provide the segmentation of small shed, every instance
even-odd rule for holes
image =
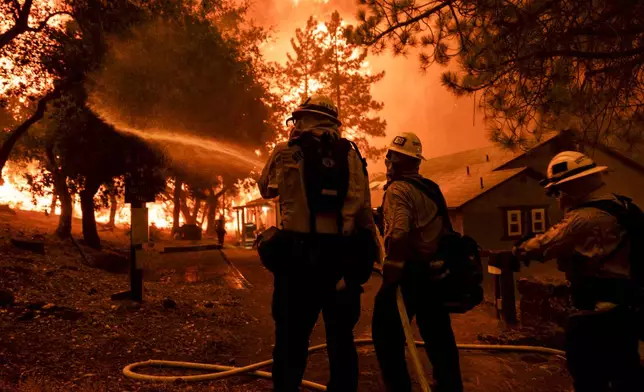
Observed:
[[[237,231],[236,235],[238,243],[243,246],[252,246],[258,234],[272,226],[279,226],[279,204],[277,200],[269,200],[261,198],[249,202],[242,206],[234,207]]]

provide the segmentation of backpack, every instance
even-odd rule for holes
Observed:
[[[424,178],[419,179],[402,176],[393,180],[402,181],[409,183],[421,191],[438,206],[438,215],[442,217],[444,224],[445,232],[439,241],[437,255],[437,259],[445,261],[448,273],[446,277],[442,279],[442,286],[445,290],[444,303],[445,308],[451,313],[465,313],[480,304],[484,298],[482,285],[483,271],[480,255],[480,248],[476,241],[469,236],[460,234],[453,229],[445,199],[438,185],[432,181]]]
[[[629,262],[631,274],[629,281],[629,295],[628,302],[637,314],[639,318],[639,330],[640,340],[644,341],[644,213],[638,206],[633,203],[632,199],[625,196],[615,194],[614,196],[622,203],[620,204],[610,200],[597,200],[586,203],[576,208],[585,208],[590,207],[599,209],[613,216],[617,219],[619,225],[626,231],[630,246],[629,255]]]
[[[311,132],[304,132],[297,138],[290,141],[288,145],[297,145],[301,148],[303,157],[303,179],[310,216],[310,230],[312,234],[316,234],[316,215],[320,213],[331,213],[336,214],[339,232],[342,232],[343,222],[342,211],[349,187],[349,169],[348,158],[350,150],[354,150],[361,161],[363,173],[367,179],[367,164],[355,143],[343,138],[336,138],[326,132],[317,139]],[[342,265],[341,269],[346,281],[360,285],[366,282],[370,277],[374,263],[379,253],[379,246],[370,230],[362,228],[357,228],[356,232],[343,240],[341,253],[345,256],[340,260],[334,260]],[[350,262],[344,263],[345,259]]]
[[[351,149],[355,150],[362,163],[364,172],[366,175],[366,161],[361,155],[355,143],[343,138],[335,138],[329,133],[324,133],[318,139],[310,132],[304,132],[301,136],[289,142],[289,145],[297,145],[301,148],[303,159],[303,178],[307,202],[310,213],[311,232],[316,233],[316,215],[320,213],[335,213],[337,217],[339,230],[342,231],[343,220],[341,213],[349,189],[349,171],[348,156]]]

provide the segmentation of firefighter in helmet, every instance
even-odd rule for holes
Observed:
[[[356,263],[357,253],[351,249],[365,249],[360,240],[375,241],[376,229],[372,217],[367,171],[358,150],[340,135],[337,107],[328,97],[316,95],[305,100],[292,114],[286,124],[292,124],[288,142],[276,146],[263,170],[258,185],[263,198],[275,198],[279,195],[281,227],[267,232],[278,232],[274,236],[259,241],[258,248],[263,264],[274,273],[273,315],[276,329],[276,340],[273,355],[273,383],[276,391],[287,392],[299,390],[306,364],[309,338],[320,312],[324,317],[330,365],[329,392],[342,391],[353,392],[357,391],[358,369],[357,352],[354,343],[353,329],[359,318],[361,286],[371,275],[370,263]],[[377,255],[373,255],[371,262],[377,260]]]
[[[542,182],[548,195],[555,198],[564,213],[563,219],[544,233],[536,236],[529,235],[513,249],[513,253],[528,266],[531,260],[543,261],[557,259],[559,269],[564,272],[571,285],[572,298],[576,312],[570,315],[566,335],[566,351],[568,367],[574,381],[576,392],[595,391],[642,391],[642,371],[638,349],[637,323],[629,303],[630,236],[619,218],[619,211],[634,211],[635,207],[628,198],[609,193],[602,174],[608,170],[607,166],[599,166],[588,156],[576,151],[566,151],[554,156],[547,169],[547,178]]]
[[[443,195],[437,185],[421,176],[418,170],[423,159],[421,142],[415,134],[406,132],[395,137],[389,147],[386,158],[387,180],[382,209],[384,225],[385,259],[383,269],[383,284],[376,297],[372,324],[373,338],[377,356],[387,390],[393,392],[408,392],[412,390],[405,359],[405,338],[396,302],[396,289],[400,285],[409,318],[416,316],[421,335],[426,344],[426,350],[433,366],[437,391],[462,391],[462,384],[458,353],[449,313],[443,306],[441,280],[445,275],[444,263],[436,259],[439,240],[446,231],[448,222],[447,209]]]

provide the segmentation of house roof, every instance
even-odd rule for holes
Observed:
[[[640,144],[631,145],[620,141],[614,138],[603,141],[596,148],[621,162],[627,166],[644,173],[644,145]],[[589,151],[592,157],[592,147]]]
[[[492,144],[485,147],[464,151],[453,154],[428,159],[421,164],[420,174],[438,184],[443,192],[449,208],[454,209],[462,207],[467,203],[529,169],[524,167],[499,170],[499,168],[524,155],[524,151],[512,151],[501,147],[496,144]],[[381,201],[384,193],[383,188],[387,180],[381,180],[382,175],[376,174],[373,178],[379,179],[370,183],[371,190],[372,204],[377,206]],[[557,134],[552,134],[543,137],[533,148],[543,145],[554,139]]]
[[[467,175],[465,170],[459,169],[430,176],[430,178],[439,185],[447,202],[448,208],[452,209],[456,209],[461,207],[485,193],[493,189],[512,178],[528,170],[528,168],[520,168],[494,171],[489,169],[490,165],[473,165],[470,169],[470,175]],[[384,183],[380,182],[372,182],[371,192],[372,206],[380,205],[384,194]],[[482,181],[483,187],[480,186]]]

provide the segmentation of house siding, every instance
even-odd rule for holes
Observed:
[[[595,161],[599,165],[604,165],[609,167],[609,172],[604,177],[609,192],[625,195],[633,199],[637,206],[644,207],[644,173],[632,167],[625,164],[600,150],[596,150],[588,153]]]
[[[543,207],[547,208],[547,222],[551,224],[561,219],[562,215],[555,200],[547,197],[537,180],[523,174],[507,181],[503,184],[473,200],[462,208],[464,233],[474,238],[484,250],[503,250],[510,249],[516,240],[505,237],[506,225],[505,209],[512,207],[527,207],[536,208]],[[525,212],[523,216],[524,233],[527,222]]]

